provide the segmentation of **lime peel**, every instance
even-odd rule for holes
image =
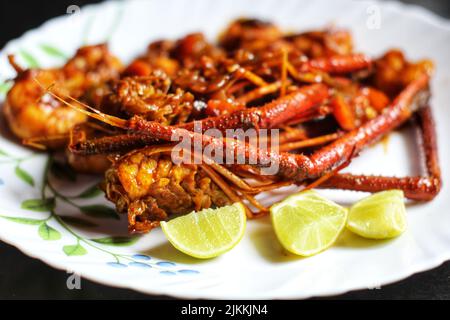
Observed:
[[[161,227],[170,243],[176,248],[186,254],[201,259],[206,259],[216,257],[230,250],[238,244],[244,235],[246,224],[246,219],[245,208],[242,203],[236,203],[232,205],[213,209],[206,209],[173,219],[168,222],[161,222]]]
[[[376,193],[359,201],[350,208],[349,216],[347,224],[347,228],[354,233],[365,238],[374,239],[387,239],[397,237],[405,231],[407,226],[406,211],[404,201],[404,195],[402,190],[389,190]]]
[[[346,225],[348,210],[325,198],[315,191],[310,190],[292,195],[271,207],[271,216],[274,229],[278,239],[284,248],[292,253],[303,256],[310,256],[318,253],[330,247],[336,240]]]

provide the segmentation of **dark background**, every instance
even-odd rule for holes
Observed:
[[[68,290],[66,286],[67,274],[62,271],[57,271],[38,260],[27,257],[15,248],[0,241],[0,299],[107,299],[157,299],[166,298],[145,295],[133,291],[108,287],[82,279],[82,290]],[[73,4],[81,6],[88,3],[96,3],[101,1],[66,0],[53,1],[45,0],[36,1],[10,0],[0,0],[0,49],[8,41],[19,36],[28,30],[37,27],[50,18],[57,16],[64,15],[68,6]],[[415,275],[405,280],[395,284],[383,286],[379,289],[356,291],[332,298],[347,299],[450,299],[450,261],[436,269]],[[444,0],[408,0],[403,2],[419,4],[446,18],[450,18],[450,1]]]

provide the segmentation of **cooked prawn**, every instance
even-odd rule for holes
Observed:
[[[44,139],[68,134],[73,126],[86,121],[86,116],[67,107],[46,93],[44,88],[56,85],[58,92],[80,98],[87,89],[118,77],[122,66],[119,60],[110,54],[105,44],[80,48],[72,59],[67,62],[62,68],[44,69],[33,69],[23,70],[10,58],[18,73],[13,86],[7,95],[3,110],[5,116],[11,130],[18,138],[27,140],[37,138]],[[58,139],[49,139],[48,144],[52,147],[61,147],[65,140]]]

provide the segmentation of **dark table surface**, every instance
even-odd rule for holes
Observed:
[[[66,284],[67,276],[65,272],[53,269],[42,262],[25,255],[15,248],[0,241],[0,299],[132,299],[164,299],[164,297],[146,295],[129,290],[108,287],[83,279],[81,285],[81,290],[68,290]],[[383,286],[377,289],[356,291],[331,298],[348,299],[450,299],[450,260],[437,268],[423,273],[417,274],[407,279],[394,284]],[[65,14],[68,6],[73,4],[80,5],[99,1],[64,0],[54,1],[44,1],[0,0],[0,49],[9,40],[17,37],[27,30],[38,26],[49,18]],[[450,1],[444,0],[411,0],[403,2],[419,4],[446,18],[450,18]]]

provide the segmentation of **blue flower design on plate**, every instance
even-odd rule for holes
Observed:
[[[118,262],[107,262],[107,266],[108,265],[115,268],[126,268],[129,267],[125,264]]]
[[[187,269],[184,269],[176,271],[181,274],[199,274],[199,271],[195,270]]]
[[[131,257],[137,260],[142,260],[146,261],[151,260],[151,257],[147,255],[141,254],[135,254]]]
[[[148,264],[140,262],[132,261],[134,262],[130,262],[129,265],[130,266],[142,268],[152,268],[152,266]]]
[[[166,261],[162,261],[158,262],[155,264],[161,267],[172,267],[176,266],[176,264],[172,262]]]

